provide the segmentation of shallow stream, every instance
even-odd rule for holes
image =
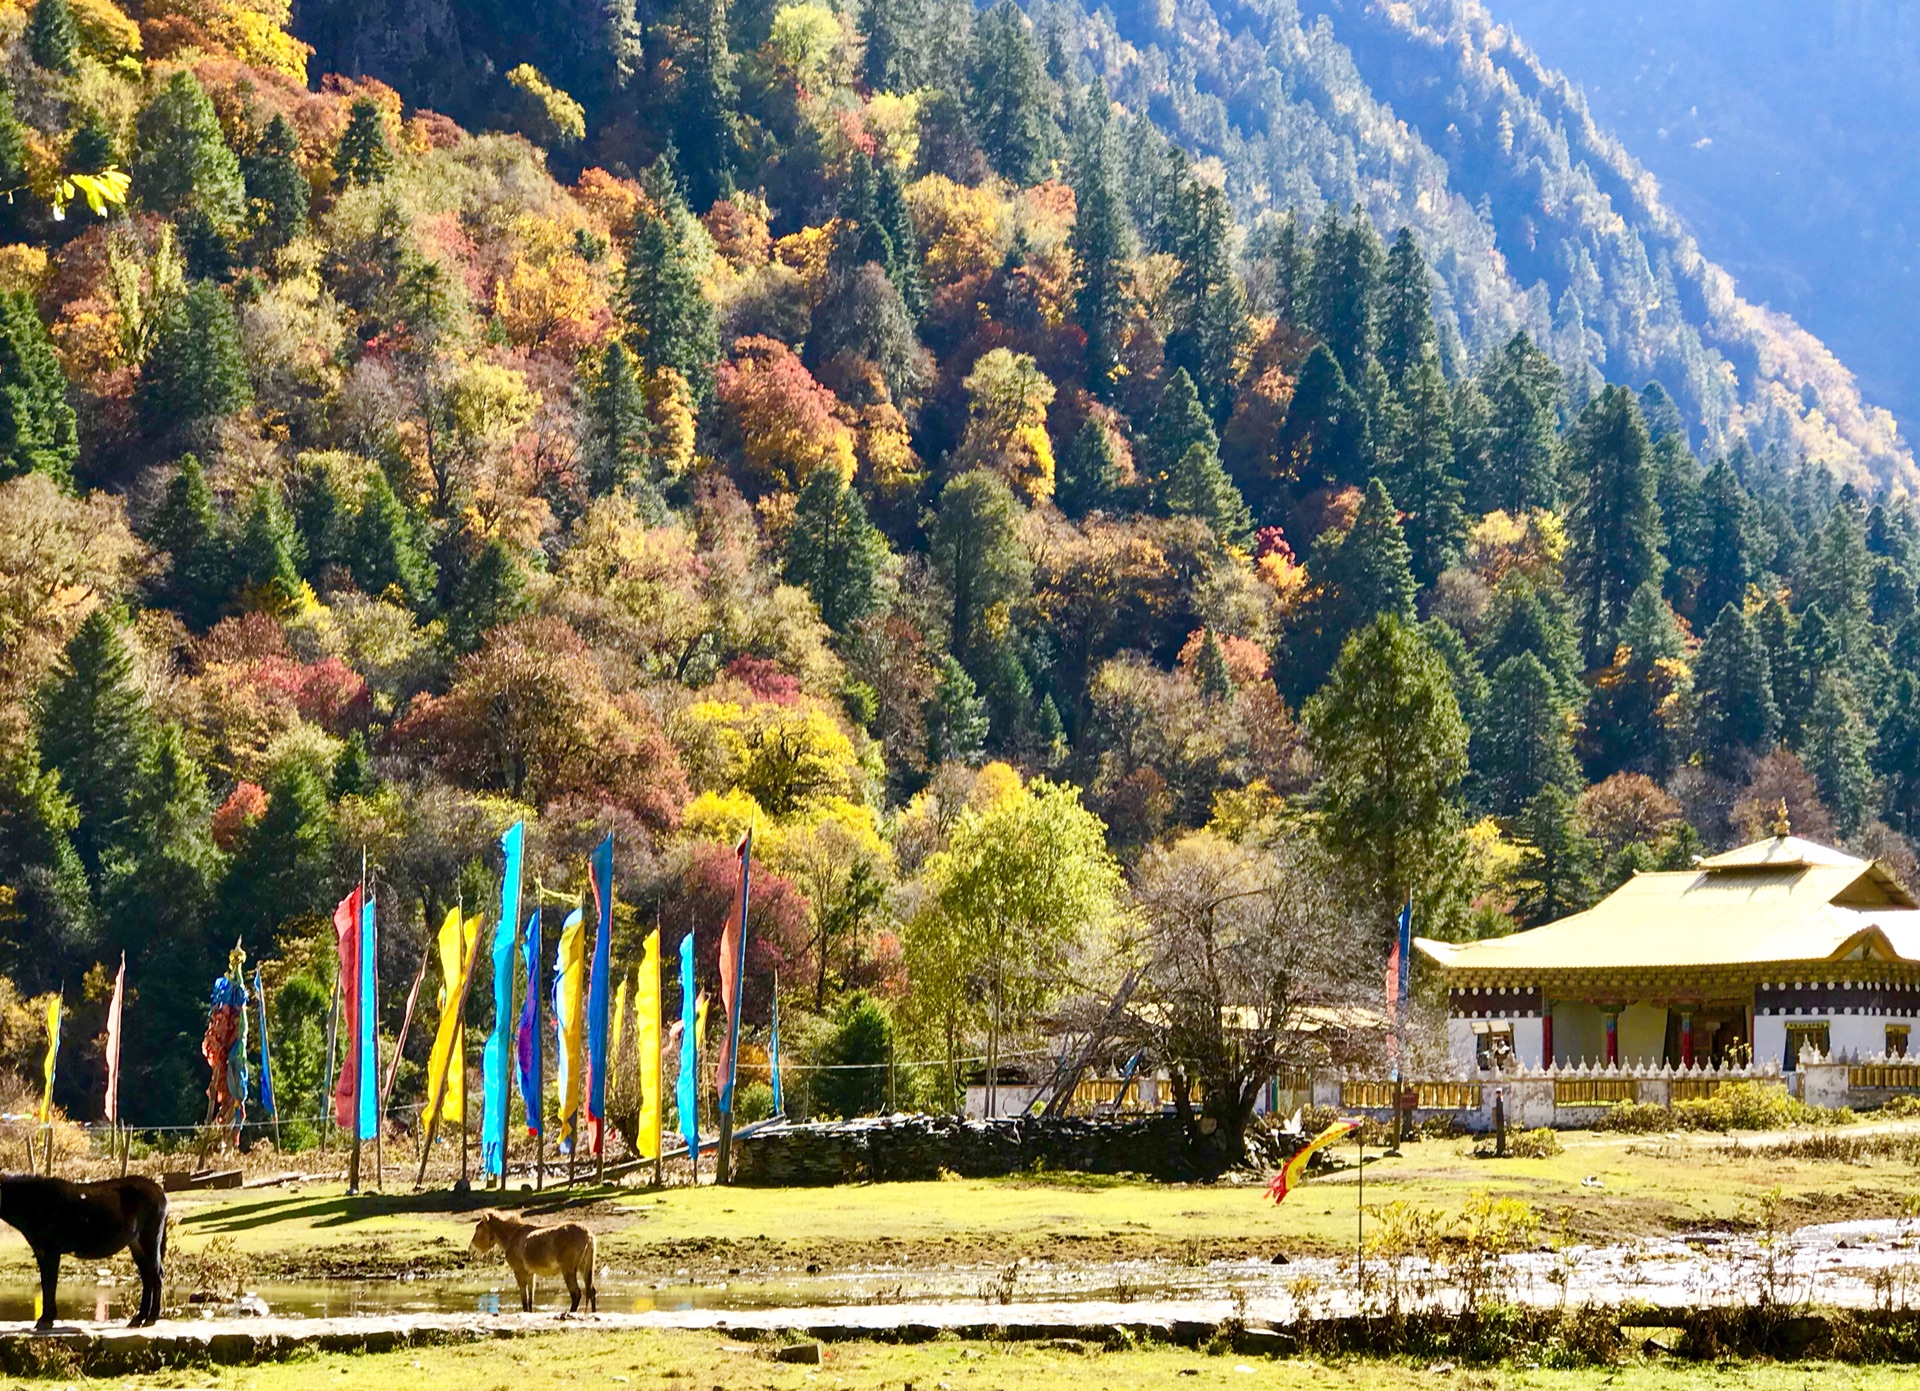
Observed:
[[[734,1312],[761,1321],[776,1310],[887,1313],[905,1323],[921,1312],[943,1323],[1029,1316],[1040,1310],[1096,1322],[1115,1318],[1219,1320],[1232,1314],[1284,1322],[1303,1315],[1351,1313],[1364,1307],[1351,1260],[1322,1258],[1275,1264],[1254,1261],[1021,1264],[1005,1268],[891,1269],[806,1273],[713,1282],[638,1279],[609,1270],[600,1280],[600,1311],[707,1322]],[[1920,1221],[1861,1221],[1807,1227],[1769,1239],[1710,1232],[1611,1246],[1544,1249],[1503,1258],[1497,1281],[1503,1295],[1536,1304],[1639,1301],[1673,1308],[1771,1300],[1862,1307],[1920,1305]],[[499,1267],[447,1277],[259,1284],[239,1303],[169,1307],[169,1316],[323,1318],[381,1315],[491,1314],[515,1309],[517,1298],[508,1271]],[[1459,1298],[1449,1273],[1412,1260],[1391,1271],[1383,1261],[1368,1262],[1366,1304],[1378,1309],[1395,1293],[1404,1307],[1447,1307]],[[69,1261],[62,1287],[63,1316],[109,1320],[129,1315],[137,1286],[88,1283]],[[32,1291],[25,1282],[0,1290],[0,1322],[32,1318]],[[565,1287],[551,1279],[538,1286],[539,1309],[564,1309]]]

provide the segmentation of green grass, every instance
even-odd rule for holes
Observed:
[[[505,1197],[540,1214],[579,1216],[599,1231],[605,1259],[620,1270],[694,1277],[814,1264],[839,1269],[871,1264],[1002,1265],[1015,1258],[1073,1261],[1305,1254],[1345,1250],[1352,1237],[1356,1192],[1351,1147],[1340,1148],[1341,1169],[1316,1173],[1278,1209],[1255,1180],[1190,1186],[1068,1175],[781,1190],[733,1188],[606,1189]],[[1699,1227],[1740,1226],[1754,1219],[1761,1194],[1779,1190],[1781,1219],[1789,1224],[1900,1214],[1919,1177],[1910,1159],[1884,1157],[1855,1162],[1787,1156],[1754,1143],[1711,1135],[1648,1136],[1572,1132],[1553,1157],[1496,1161],[1474,1158],[1471,1140],[1424,1141],[1366,1165],[1366,1204],[1399,1200],[1452,1209],[1477,1188],[1526,1201],[1541,1212],[1546,1229],[1598,1242]],[[447,1192],[345,1198],[337,1182],[299,1187],[183,1195],[175,1199],[176,1249],[186,1253],[220,1237],[265,1275],[380,1274],[407,1268],[442,1268],[463,1262],[474,1209],[490,1200],[482,1194],[458,1205]],[[0,1262],[23,1268],[26,1250],[10,1229],[0,1228]]]
[[[384,1391],[575,1391],[596,1387],[674,1388],[678,1391],[745,1388],[791,1391],[819,1387],[901,1391],[1087,1391],[1091,1388],[1235,1387],[1253,1391],[1321,1391],[1333,1385],[1352,1391],[1382,1391],[1422,1384],[1476,1391],[1535,1388],[1545,1391],[1746,1391],[1891,1391],[1911,1385],[1911,1368],[1792,1364],[1694,1366],[1637,1362],[1597,1369],[1552,1371],[1505,1367],[1454,1370],[1406,1360],[1276,1361],[1158,1346],[1112,1351],[1078,1351],[1028,1344],[938,1342],[907,1347],[858,1343],[828,1345],[823,1367],[777,1364],[768,1345],[730,1343],[717,1334],[637,1333],[584,1336],[559,1335],[376,1355],[317,1354],[274,1364],[153,1374],[88,1384],[151,1387],[217,1387],[227,1391],[339,1391],[341,1387],[378,1386]]]

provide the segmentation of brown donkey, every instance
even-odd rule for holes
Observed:
[[[534,1280],[537,1275],[563,1276],[571,1298],[570,1313],[579,1311],[583,1290],[589,1311],[597,1313],[597,1292],[595,1286],[596,1243],[592,1233],[576,1222],[546,1227],[537,1226],[515,1216],[490,1211],[480,1215],[470,1249],[482,1254],[501,1247],[517,1281],[524,1313],[533,1311]]]

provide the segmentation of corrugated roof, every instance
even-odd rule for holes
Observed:
[[[1540,928],[1457,946],[1421,940],[1422,951],[1437,963],[1456,971],[1542,971],[1576,969],[1654,969],[1838,960],[1858,953],[1920,963],[1920,914],[1903,885],[1878,865],[1793,836],[1778,836],[1699,863],[1693,870],[1637,874],[1595,907]]]

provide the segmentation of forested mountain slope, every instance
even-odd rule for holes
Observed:
[[[1759,340],[1715,319],[1719,281],[1554,83],[1508,62],[1470,22],[1447,44],[1403,13],[1357,16],[1353,51],[1288,8],[1027,11],[955,0],[681,4],[632,16],[467,7],[306,9],[298,21],[333,57],[433,92],[325,70],[273,0],[0,0],[0,576],[0,1068],[27,1066],[26,998],[68,992],[74,1038],[94,1038],[119,955],[129,961],[129,1109],[138,1124],[200,1115],[207,988],[238,941],[273,989],[282,1095],[318,1098],[332,966],[332,907],[367,865],[382,921],[382,979],[409,980],[445,919],[497,901],[500,833],[523,821],[528,876],[553,906],[582,892],[584,852],[614,835],[619,960],[656,921],[712,985],[741,833],[755,827],[748,1027],[764,1028],[776,974],[795,1054],[837,1060],[897,1027],[923,1059],[1022,1029],[1147,953],[1138,926],[1186,943],[1216,884],[1254,884],[1253,973],[1308,939],[1371,982],[1408,891],[1425,934],[1497,933],[1564,914],[1633,872],[1753,835],[1786,799],[1799,831],[1920,866],[1920,514],[1876,477],[1905,465],[1848,444],[1843,396],[1786,399]],[[1459,90],[1457,149],[1394,115]],[[61,1071],[61,1104],[90,1106],[86,1067]],[[902,1083],[939,1103],[955,1065]],[[1360,77],[1397,72],[1391,110]],[[421,1081],[416,1030],[399,1100]]]
[[[1920,159],[1912,134],[1920,125],[1920,12],[1898,0],[1693,0],[1685,5],[1626,0],[1493,0],[1488,9],[1547,63],[1581,86],[1598,123],[1614,132],[1660,180],[1664,199],[1695,229],[1707,254],[1734,274],[1745,297],[1787,313],[1820,337],[1856,373],[1869,397],[1890,407],[1904,423],[1920,413],[1920,366],[1912,326],[1920,312],[1915,237],[1920,234]]]

